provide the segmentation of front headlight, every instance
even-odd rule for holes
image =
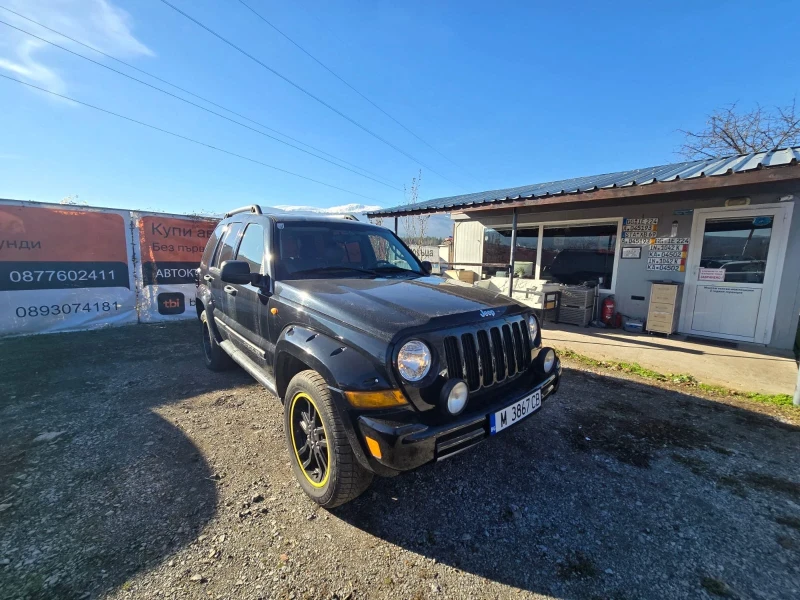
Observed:
[[[429,349],[423,342],[417,340],[413,340],[404,344],[399,351],[397,360],[398,370],[404,379],[411,382],[415,382],[424,378],[430,370],[431,362],[431,353]]]
[[[531,314],[528,318],[528,322],[530,338],[531,344],[534,345],[537,336],[539,332],[539,328],[538,321],[535,315]]]

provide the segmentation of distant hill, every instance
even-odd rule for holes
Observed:
[[[309,215],[320,214],[351,214],[361,221],[369,222],[365,213],[381,209],[380,206],[353,203],[327,208],[320,208],[308,206],[280,205],[272,207],[264,207],[265,211],[277,213],[305,214]],[[444,238],[453,236],[453,222],[447,214],[433,214],[429,218],[426,235],[431,237]],[[394,223],[392,218],[385,218],[383,225],[388,228],[393,229]],[[399,218],[398,228],[400,237],[404,237],[403,219]]]

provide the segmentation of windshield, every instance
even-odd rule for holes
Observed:
[[[278,280],[315,278],[384,276],[390,274],[402,274],[423,275],[420,263],[409,250],[404,247],[390,231],[376,228],[368,228],[350,223],[306,222],[299,221],[277,223],[277,245],[278,254],[275,258],[275,272]]]

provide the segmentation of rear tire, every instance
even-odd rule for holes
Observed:
[[[212,333],[208,320],[207,312],[204,310],[200,316],[202,335],[202,342],[204,361],[207,368],[213,371],[223,371],[232,367],[234,363],[228,354],[222,349]]]
[[[360,465],[353,451],[342,422],[323,377],[313,370],[299,372],[290,382],[286,391],[284,407],[284,427],[293,470],[296,478],[307,495],[318,504],[329,509],[346,503],[356,498],[368,488],[372,480],[373,474]]]

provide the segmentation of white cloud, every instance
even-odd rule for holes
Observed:
[[[326,208],[307,206],[281,205],[276,205],[273,208],[283,211],[294,212],[311,212],[331,214],[354,213],[364,213],[379,210],[381,206],[373,206],[353,203],[349,204]]]
[[[7,0],[5,4],[12,10],[118,58],[128,58],[140,56],[154,56],[153,52],[133,35],[130,25],[131,21],[130,15],[107,0]],[[19,79],[35,84],[57,93],[64,93],[67,87],[61,73],[47,65],[47,59],[60,50],[20,32],[1,25],[3,33],[0,37],[0,69]],[[5,10],[0,10],[0,19],[80,53],[96,58],[91,51],[69,41]]]

